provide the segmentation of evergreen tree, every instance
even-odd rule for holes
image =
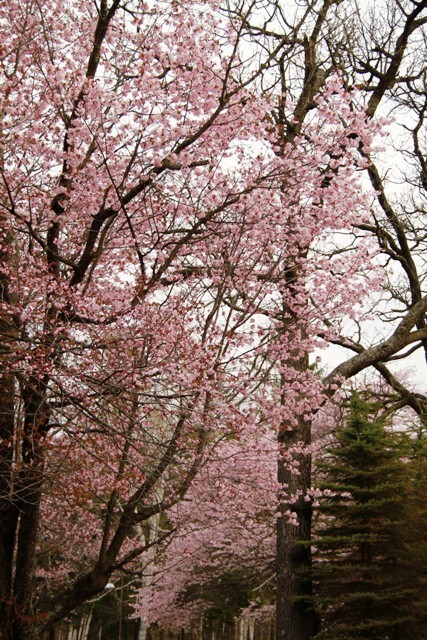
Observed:
[[[413,596],[413,587],[399,577],[408,557],[405,541],[405,464],[401,459],[395,438],[386,431],[383,421],[374,417],[375,407],[363,401],[355,392],[350,399],[348,419],[344,428],[339,431],[336,446],[328,450],[327,456],[319,466],[324,481],[319,485],[325,491],[319,510],[317,529],[314,537],[315,553],[315,566],[314,571],[319,610],[322,616],[322,630],[317,637],[323,640],[402,640],[411,617],[408,604]]]
[[[427,434],[424,423],[420,429],[404,438],[406,467],[405,489],[406,493],[406,515],[403,535],[405,553],[403,559],[403,566],[399,576],[399,582],[405,582],[411,590],[411,597],[406,604],[406,609],[409,615],[409,620],[401,635],[401,640],[410,640],[427,638]]]

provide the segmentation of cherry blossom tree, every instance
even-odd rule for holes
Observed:
[[[218,443],[208,463],[201,471],[183,501],[169,512],[169,526],[175,528],[175,535],[166,544],[164,550],[153,557],[145,569],[146,585],[141,589],[137,611],[149,624],[154,622],[169,629],[190,628],[206,618],[216,601],[228,611],[239,613],[239,606],[248,605],[251,591],[274,578],[275,518],[277,487],[276,474],[277,440],[275,433],[257,432],[246,429],[238,432],[232,438]],[[227,580],[233,580],[233,587],[227,592]]]
[[[273,170],[264,150],[237,177],[227,168],[250,141],[264,139],[266,104],[251,93],[250,86],[260,70],[240,77],[235,35],[210,3],[145,3],[122,1],[42,3],[30,0],[3,5],[0,18],[5,37],[2,43],[1,174],[2,267],[1,334],[2,381],[1,450],[1,527],[0,568],[2,638],[25,638],[62,617],[105,587],[111,574],[143,551],[144,543],[133,541],[137,525],[181,500],[202,463],[212,428],[229,429],[231,416],[219,394],[213,397],[223,375],[217,364],[218,352],[228,347],[227,326],[215,318],[222,294],[212,294],[197,270],[227,223],[229,207],[258,189]],[[46,587],[38,606],[34,594],[42,574],[55,576],[56,588]],[[76,551],[83,560],[76,571]]]

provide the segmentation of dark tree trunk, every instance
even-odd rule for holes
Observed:
[[[48,414],[45,401],[46,384],[34,380],[23,390],[24,404],[24,433],[21,452],[12,446],[15,424],[14,406],[15,382],[13,374],[4,373],[2,377],[0,389],[1,397],[0,427],[1,431],[0,462],[0,607],[1,618],[0,640],[30,640],[40,637],[37,631],[38,621],[33,617],[32,604],[36,563],[36,546],[38,535],[40,503],[44,478],[42,441],[48,427]],[[19,472],[13,469],[13,462],[19,467]]]
[[[14,454],[15,422],[15,389],[16,381],[14,372],[9,369],[6,364],[16,338],[17,330],[17,320],[9,310],[13,307],[14,299],[9,290],[9,280],[3,271],[4,265],[8,266],[13,258],[13,239],[8,232],[4,236],[2,232],[6,227],[4,217],[0,215],[0,239],[6,248],[0,249],[0,302],[3,312],[0,318],[0,640],[9,640],[12,622],[13,588],[13,562],[16,539],[19,511],[14,494],[14,472],[13,468]]]
[[[311,486],[311,455],[306,451],[300,452],[300,445],[306,447],[311,444],[311,418],[306,419],[302,416],[296,416],[297,424],[292,427],[284,423],[278,437],[279,446],[278,481],[284,490],[279,502],[279,513],[283,514],[277,519],[276,546],[276,640],[307,640],[317,633],[317,616],[313,606],[313,593],[311,569],[312,565],[311,539],[312,506],[308,491]],[[308,354],[296,354],[291,363],[291,367],[296,377],[307,375],[309,368]],[[296,316],[292,320],[292,311],[285,306],[284,310],[289,313],[291,321],[284,319],[283,326],[284,332],[293,331],[299,326]],[[289,270],[288,275],[290,292],[298,279],[298,270]],[[281,402],[285,407],[287,402],[286,396],[287,378],[282,374],[281,386],[282,390]],[[298,464],[298,473],[292,470],[287,459],[289,452]],[[295,513],[298,520],[294,525],[285,514],[288,511]],[[296,333],[297,341],[300,336]]]
[[[14,609],[15,613],[14,628],[14,640],[26,640],[37,637],[36,626],[37,620],[33,617],[32,605],[36,564],[36,545],[38,537],[39,519],[41,492],[43,478],[41,470],[36,467],[28,470],[26,481],[27,489],[25,502],[22,506],[20,514],[17,544],[16,563],[14,586]]]
[[[310,546],[312,513],[311,502],[303,500],[307,490],[311,485],[311,460],[309,455],[299,457],[299,475],[291,474],[286,461],[280,459],[278,465],[278,479],[281,484],[288,485],[289,496],[302,492],[297,500],[281,503],[281,512],[289,510],[296,512],[299,524],[292,524],[286,516],[279,517],[277,523],[277,536],[276,573],[277,585],[276,608],[276,640],[307,640],[317,633],[317,616],[313,608],[312,597],[313,592],[311,574],[311,550]],[[303,441],[308,445],[310,434],[310,424],[304,424],[297,430],[283,432],[279,438],[280,444],[287,449],[297,443]]]
[[[14,432],[14,376],[8,373],[2,373],[0,377],[0,622],[0,640],[7,640],[11,623],[12,589],[13,559],[18,518],[18,510],[11,499],[12,487],[13,436]]]

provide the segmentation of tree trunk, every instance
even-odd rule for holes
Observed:
[[[32,615],[32,604],[36,563],[36,545],[38,537],[39,520],[42,480],[41,470],[36,467],[28,471],[26,482],[29,489],[26,493],[26,501],[21,510],[19,524],[14,587],[14,607],[15,615],[13,640],[25,640],[38,637],[35,627],[36,622]]]
[[[0,602],[2,618],[1,623],[0,640],[32,640],[38,637],[37,622],[33,617],[32,604],[36,563],[36,545],[38,537],[40,503],[44,477],[42,441],[48,426],[48,413],[45,406],[45,385],[32,382],[24,391],[24,431],[21,451],[13,453],[12,441],[14,432],[14,402],[15,384],[12,374],[3,374],[1,392],[4,410],[1,414],[1,424],[2,436],[0,452],[1,473],[0,478],[0,530],[1,534],[0,551]],[[21,467],[18,474],[13,468],[14,462]],[[10,434],[8,440],[4,435],[7,429]]]
[[[288,510],[295,512],[298,518],[297,525],[290,522],[287,516],[281,515],[277,521],[277,539],[276,570],[277,586],[276,609],[276,640],[307,640],[313,637],[318,630],[316,617],[312,601],[312,593],[311,566],[312,562],[310,545],[312,512],[311,501],[304,499],[311,484],[311,456],[302,454],[299,458],[299,474],[292,473],[286,461],[280,458],[278,464],[278,482],[288,486],[287,492],[290,497],[289,502],[283,502],[280,506],[280,512],[283,513]],[[301,441],[308,445],[310,441],[311,424],[301,422],[300,429],[285,431],[279,435],[279,443],[287,450]],[[297,499],[291,499],[298,494]]]
[[[278,467],[278,481],[282,488],[282,493],[279,500],[276,536],[276,640],[307,640],[315,635],[316,625],[312,599],[313,592],[311,571],[312,561],[310,542],[311,538],[312,504],[308,491],[311,487],[311,455],[303,449],[311,445],[311,434],[312,420],[299,413],[297,406],[295,412],[296,424],[292,425],[284,418],[278,437],[279,448]],[[306,333],[304,321],[305,309],[299,309],[293,304],[289,305],[298,295],[304,277],[297,262],[286,269],[286,289],[283,294],[282,332],[288,344],[300,345],[293,353],[283,358],[280,386],[281,392],[281,405],[286,409],[288,402],[289,376],[301,379],[309,373],[309,356],[304,344]],[[286,514],[288,511],[297,515],[297,523],[293,523]],[[298,466],[297,471],[289,464],[288,455]],[[303,261],[307,255],[302,251],[299,257]],[[305,398],[292,398],[294,404]]]
[[[318,630],[312,597],[313,593],[311,570],[312,565],[311,540],[312,506],[308,492],[311,487],[311,455],[304,449],[311,444],[311,418],[296,415],[297,424],[292,427],[284,421],[279,436],[278,482],[283,488],[278,510],[281,515],[277,518],[276,546],[276,640],[307,640],[315,635]],[[292,368],[296,378],[306,375],[309,370],[309,354],[296,352],[290,361],[282,363]],[[291,321],[284,316],[283,331],[288,334],[300,326],[297,316],[293,317],[293,310],[284,305],[284,311],[289,314]],[[298,270],[288,269],[288,286],[291,293],[299,277]],[[283,407],[287,404],[286,391],[288,382],[286,373],[281,375],[282,402]],[[288,454],[298,463],[297,472],[289,465]],[[286,514],[287,511],[297,515],[297,522],[293,523]],[[301,337],[296,329],[295,342]],[[303,325],[300,329],[304,337]]]
[[[8,367],[7,362],[16,341],[18,322],[12,312],[15,301],[15,297],[10,290],[10,281],[7,273],[10,266],[16,259],[12,232],[8,231],[5,216],[0,214],[0,303],[2,312],[0,316],[0,640],[7,640],[11,637],[10,632],[12,621],[13,584],[13,561],[19,512],[14,493],[14,472],[13,468],[14,454],[15,424],[15,373]],[[2,169],[2,150],[0,146],[0,166]]]
[[[18,510],[10,498],[12,490],[12,471],[14,420],[14,375],[4,372],[0,377],[0,512],[0,618],[1,622],[0,629],[0,640],[7,640],[11,621],[12,587],[13,559],[18,518]]]

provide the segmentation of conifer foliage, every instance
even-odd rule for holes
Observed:
[[[383,421],[374,416],[375,407],[355,393],[350,399],[347,423],[338,433],[336,446],[328,450],[328,455],[320,466],[323,477],[322,487],[324,491],[315,538],[315,570],[319,605],[323,621],[322,630],[318,637],[324,640],[346,640],[386,638],[390,640],[401,639],[410,616],[407,603],[413,598],[412,587],[406,584],[402,570],[407,552],[404,542],[405,499],[404,492],[405,463],[401,460],[395,438],[386,429]]]
[[[401,635],[401,640],[410,640],[414,638],[422,638],[427,628],[427,490],[427,436],[424,420],[422,426],[416,433],[410,432],[405,438],[407,450],[405,457],[407,461],[407,467],[405,488],[406,492],[405,499],[407,517],[404,524],[404,531],[405,565],[399,576],[400,584],[404,579],[411,588],[411,597],[407,604],[410,614],[410,618]]]

